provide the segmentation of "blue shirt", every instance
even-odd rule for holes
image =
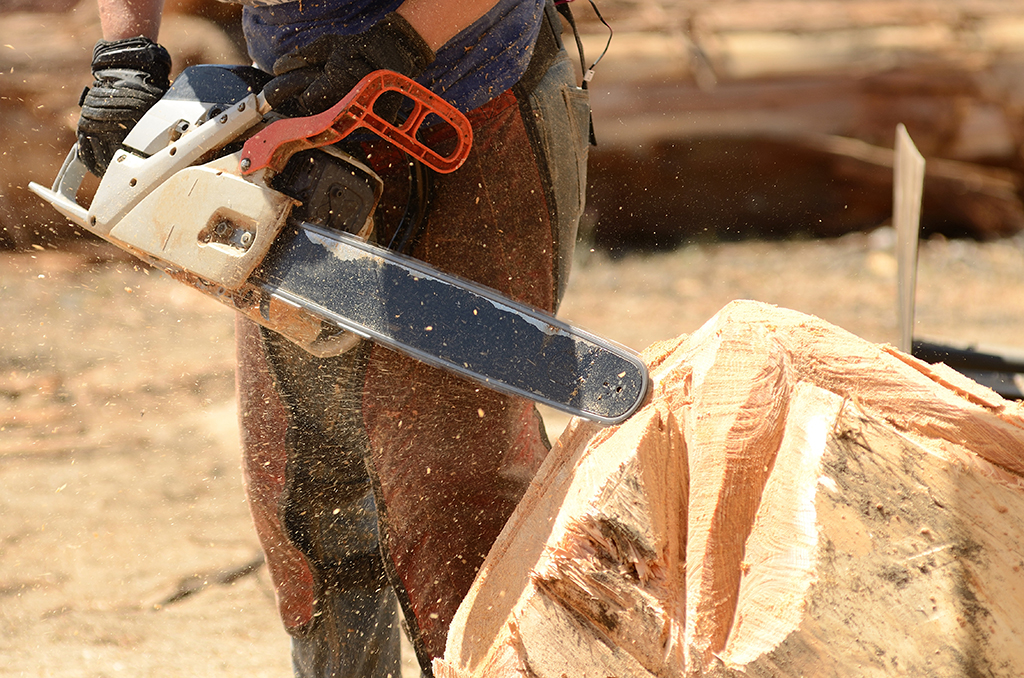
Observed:
[[[477,108],[499,95],[517,82],[526,70],[539,32],[544,11],[544,0],[500,0],[490,11],[437,50],[435,60],[417,80],[464,112]],[[251,57],[259,68],[271,73],[275,59],[328,33],[350,34],[364,31],[400,5],[402,0],[304,0],[282,4],[244,7],[243,26]]]

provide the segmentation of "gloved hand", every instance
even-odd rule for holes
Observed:
[[[92,67],[94,81],[91,87],[84,91],[79,104],[82,108],[78,126],[78,156],[93,174],[102,176],[113,156],[128,133],[148,109],[162,97],[169,87],[171,57],[165,48],[145,37],[136,37],[114,41],[99,40],[94,49]]]
[[[326,35],[308,45],[278,59],[273,66],[275,78],[263,90],[269,104],[286,115],[297,116],[312,115],[326,110],[342,99],[363,77],[376,70],[387,69],[415,79],[435,58],[434,52],[422,37],[402,16],[393,12],[364,32],[351,35]],[[374,111],[394,123],[402,97],[392,98],[388,104],[383,96]],[[380,110],[382,105],[391,110]]]

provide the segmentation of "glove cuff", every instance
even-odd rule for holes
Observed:
[[[415,77],[421,74],[435,59],[435,53],[424,39],[408,21],[397,12],[391,12],[370,30],[380,32],[381,37],[386,37],[387,42],[382,43],[394,45],[397,53],[393,55],[402,59],[408,68],[404,69],[390,68],[394,70],[400,70],[409,77]]]
[[[140,36],[113,41],[100,40],[95,44],[91,69],[95,75],[99,71],[111,69],[132,69],[148,74],[152,84],[165,90],[169,87],[169,78],[172,62],[169,52],[162,46],[145,37]]]

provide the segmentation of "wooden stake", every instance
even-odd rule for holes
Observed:
[[[925,169],[925,161],[911,139],[904,125],[900,123],[897,127],[895,152],[894,175],[893,224],[897,234],[898,298],[900,338],[898,348],[908,354],[912,351],[915,300],[918,241]]]

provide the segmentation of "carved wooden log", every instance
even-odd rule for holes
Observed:
[[[692,336],[654,346],[646,352],[656,386],[643,410],[618,428],[604,429],[577,421],[570,425],[491,552],[452,626],[444,659],[434,661],[438,678],[698,676],[1024,676],[1024,513],[1024,410],[941,365],[930,366],[884,345],[871,344],[816,318],[753,302],[733,302]]]

